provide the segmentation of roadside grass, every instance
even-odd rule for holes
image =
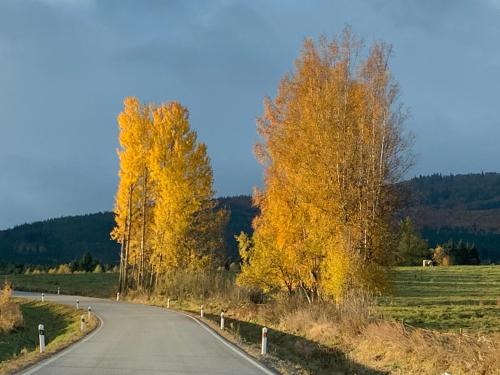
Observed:
[[[225,331],[220,331],[220,314],[209,313],[204,315],[202,321],[230,341],[244,347],[247,351],[262,362],[276,369],[283,374],[315,374],[319,375],[342,374],[357,374],[386,375],[390,372],[376,369],[353,360],[342,348],[331,345],[325,345],[298,334],[293,334],[280,329],[268,327],[268,353],[265,357],[260,355],[262,325],[254,322],[227,317],[225,319]],[[195,310],[187,309],[193,315],[198,315]]]
[[[448,267],[395,267],[391,274],[394,289],[392,294],[378,299],[378,310],[384,319],[402,321],[406,324],[415,327],[445,331],[476,333],[488,333],[500,331],[500,266],[452,266]]]
[[[108,298],[112,296],[116,293],[116,287],[118,280],[118,273],[85,273],[63,274],[42,274],[12,274],[0,276],[0,281],[9,280],[12,284],[14,290],[53,293],[57,293],[57,288],[60,287],[61,294],[89,296],[95,297]]]
[[[71,307],[49,302],[33,301],[22,298],[14,298],[14,301],[20,304],[24,320],[23,326],[15,329],[9,333],[0,335],[0,375],[13,373],[34,363],[45,357],[66,347],[79,339],[85,334],[93,330],[98,324],[98,320],[94,315],[87,324],[85,333],[80,331],[80,316],[85,313],[82,309],[78,310]],[[38,324],[44,324],[46,338],[46,350],[43,354],[39,354],[38,341]]]

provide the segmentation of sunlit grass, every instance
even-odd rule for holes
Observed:
[[[49,302],[33,301],[15,298],[15,301],[20,303],[24,321],[23,326],[15,329],[6,334],[0,335],[0,375],[11,373],[37,361],[38,360],[65,347],[79,338],[84,334],[80,330],[80,317],[84,310],[77,310],[72,307]],[[38,351],[38,324],[44,324],[46,341],[46,351],[42,356]],[[86,329],[93,329],[97,324],[97,319],[93,316]]]
[[[379,302],[379,310],[384,318],[401,320],[413,326],[432,329],[457,331],[461,329],[470,332],[491,332],[500,330],[500,266],[453,266],[451,267],[398,267],[393,270],[391,275],[393,280],[393,295],[381,298]]]

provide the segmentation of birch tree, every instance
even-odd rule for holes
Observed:
[[[319,297],[341,299],[350,288],[381,290],[386,286],[385,269],[393,257],[392,216],[399,202],[394,187],[409,166],[408,139],[403,128],[405,113],[398,101],[398,86],[390,74],[389,65],[390,48],[382,43],[375,43],[367,52],[362,44],[347,28],[340,37],[329,41],[324,37],[316,44],[311,40],[306,40],[301,54],[295,63],[295,71],[282,79],[275,99],[265,99],[264,113],[258,122],[258,131],[263,141],[256,146],[256,156],[265,168],[265,188],[253,197],[262,214],[254,221],[254,232],[251,249],[246,249],[246,263],[243,267],[240,282],[246,284],[264,263],[271,261],[274,287],[302,291],[310,302]]]

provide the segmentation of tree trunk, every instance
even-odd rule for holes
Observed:
[[[147,194],[148,172],[146,168],[144,179],[143,188],[142,214],[141,240],[140,247],[140,259],[139,278],[138,282],[140,287],[143,287],[145,278],[144,272],[145,254],[144,255],[145,249],[146,225],[146,212]]]
[[[128,284],[128,268],[129,252],[129,248],[131,233],[132,220],[131,216],[132,202],[132,198],[133,188],[131,185],[129,189],[128,206],[126,225],[127,235],[124,247],[124,253],[123,276],[123,280],[122,291],[126,291]]]
[[[121,294],[123,291],[123,287],[124,259],[125,239],[125,235],[123,235],[122,238],[121,242],[120,255],[119,277],[119,283],[118,290]]]

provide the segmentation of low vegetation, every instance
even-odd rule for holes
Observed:
[[[0,297],[0,335],[9,333],[10,331],[14,329],[22,326],[23,322],[23,317],[20,308],[18,304],[12,300],[12,288],[9,282],[5,282]]]
[[[80,315],[85,312],[71,307],[47,302],[31,301],[25,299],[15,298],[14,300],[20,307],[23,318],[23,325],[12,330],[8,333],[0,333],[0,375],[9,374],[19,370],[51,354],[60,350],[79,339],[98,325],[98,320],[93,316],[87,324],[85,332],[80,332]],[[38,341],[38,324],[44,324],[46,337],[46,350],[44,354],[39,354]]]

